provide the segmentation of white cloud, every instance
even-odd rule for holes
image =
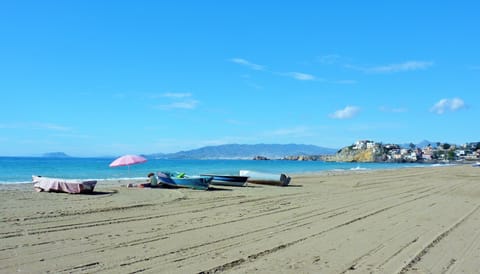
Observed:
[[[168,104],[160,105],[159,108],[164,109],[194,109],[198,105],[198,101],[194,100],[187,100],[185,101],[181,101],[173,102]]]
[[[250,62],[244,59],[240,58],[233,58],[229,60],[231,61],[238,64],[242,65],[254,70],[264,70],[264,66],[253,63]]]
[[[175,98],[183,98],[190,97],[193,95],[190,93],[175,93],[170,92],[162,94],[162,97]]]
[[[338,62],[342,59],[340,55],[334,54],[328,54],[330,55],[326,55],[318,57],[318,61],[323,64],[327,64],[330,65],[338,63]]]
[[[345,66],[348,68],[354,69],[362,71],[366,73],[390,73],[410,71],[422,70],[427,68],[433,65],[433,62],[421,61],[408,61],[402,63],[394,64],[390,64],[386,65],[369,67],[365,67],[349,65]]]
[[[256,64],[244,59],[240,58],[234,58],[230,59],[231,62],[245,66],[253,70],[257,70],[266,71],[270,73],[275,75],[279,75],[293,78],[294,79],[302,81],[322,80],[324,79],[319,79],[317,78],[313,75],[305,73],[297,72],[287,72],[285,73],[281,72],[267,71],[264,66]],[[243,78],[250,78],[250,76],[248,75],[242,75]]]
[[[159,97],[168,98],[170,99],[170,102],[162,104],[157,106],[157,108],[165,110],[176,109],[195,109],[199,103],[200,102],[192,98],[192,94],[190,93],[182,93],[168,92],[160,95]],[[164,101],[168,101],[167,99]]]
[[[36,123],[33,125],[39,129],[43,129],[57,131],[67,131],[71,130],[71,128],[60,125],[48,123]]]
[[[416,61],[409,61],[403,63],[397,64],[393,64],[371,68],[372,73],[373,72],[386,73],[392,72],[411,71],[422,69],[426,69],[432,65],[432,62]]]
[[[287,75],[297,80],[306,81],[315,80],[315,77],[312,75],[304,73],[295,72],[291,72],[286,74]]]
[[[346,119],[351,118],[355,116],[359,113],[360,109],[359,107],[353,106],[346,106],[344,109],[338,110],[328,116],[331,118],[336,119]]]
[[[456,111],[462,109],[466,107],[465,104],[463,100],[459,98],[454,98],[450,99],[442,99],[435,104],[430,110],[430,111],[435,113],[438,114],[442,114],[446,112],[447,111]]]

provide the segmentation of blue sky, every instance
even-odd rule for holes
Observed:
[[[75,156],[97,156],[142,153],[173,152],[220,144],[299,143],[338,148],[366,139],[387,143],[406,143],[427,140],[462,144],[468,141],[480,141],[478,121],[480,114],[480,4],[476,1],[316,1],[208,1],[1,1],[0,6],[0,155],[39,155],[47,152],[62,151]]]

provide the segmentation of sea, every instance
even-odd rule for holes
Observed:
[[[349,171],[363,171],[385,169],[394,169],[412,167],[421,167],[426,165],[411,163],[346,163],[315,161],[266,160],[203,160],[181,159],[149,159],[146,163],[112,168],[108,166],[115,158],[57,158],[35,157],[0,157],[0,184],[12,184],[31,183],[33,175],[69,179],[117,180],[122,179],[145,179],[148,173],[158,171],[183,172],[190,175],[211,174],[236,175],[243,169],[271,173],[283,173],[290,174],[327,172],[334,171],[338,172]]]

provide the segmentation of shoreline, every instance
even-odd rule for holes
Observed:
[[[347,163],[345,164],[357,165],[348,169],[329,169],[314,171],[288,172],[272,172],[275,173],[284,173],[290,176],[297,176],[305,174],[319,175],[333,173],[363,172],[367,171],[388,170],[394,169],[415,168],[425,168],[442,166],[461,165],[470,165],[476,161],[465,163],[466,162],[443,163],[394,163],[372,162],[365,162],[367,163],[359,162],[337,162],[340,164]],[[136,177],[128,178],[129,177],[118,178],[67,178],[60,176],[46,176],[44,177],[60,178],[76,180],[95,180],[99,183],[110,185],[120,184],[132,182],[141,182],[147,178],[145,177]],[[25,181],[0,182],[0,191],[4,186],[15,185],[27,185],[33,183],[29,180]],[[374,164],[378,164],[395,165],[395,167],[377,168],[359,168],[363,164],[369,165]]]
[[[240,169],[252,170],[273,173],[278,173],[295,174],[307,172],[327,171],[337,169],[344,170],[348,170],[359,166],[371,169],[398,168],[402,168],[410,166],[425,166],[425,164],[397,163],[340,163],[313,161],[258,161],[250,160],[246,161],[242,160],[225,161],[205,160],[152,160],[140,165],[131,166],[131,172],[128,171],[127,167],[109,168],[109,161],[87,158],[63,160],[53,159],[28,159],[20,158],[12,160],[0,160],[0,184],[13,183],[27,183],[31,182],[32,175],[40,175],[46,177],[69,179],[94,180],[119,179],[129,179],[133,178],[138,179],[146,178],[147,174],[153,171],[179,171],[189,174],[216,173],[214,174],[236,175]]]
[[[374,170],[334,174],[306,173],[293,175],[291,185],[286,187],[255,185],[244,187],[217,187],[209,192],[184,189],[137,189],[99,183],[94,195],[52,193],[38,193],[27,185],[0,188],[0,207],[1,211],[0,236],[2,243],[0,273],[29,272],[129,273],[141,271],[147,273],[263,273],[267,272],[284,273],[416,273],[420,272],[439,273],[443,271],[473,273],[480,268],[480,230],[480,169],[466,165]]]

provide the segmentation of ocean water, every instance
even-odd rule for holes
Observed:
[[[149,159],[146,163],[122,167],[109,168],[109,164],[115,159],[105,158],[53,158],[31,157],[0,157],[0,184],[30,183],[32,175],[70,179],[92,179],[101,180],[135,178],[145,178],[149,172],[164,171],[174,171],[183,172],[187,174],[196,175],[204,173],[213,174],[238,175],[239,170],[244,169],[259,171],[263,172],[292,174],[313,172],[336,171],[391,169],[418,166],[422,166],[418,164],[367,163],[341,163],[314,161],[297,161],[275,160],[262,161],[246,160],[183,160]]]

